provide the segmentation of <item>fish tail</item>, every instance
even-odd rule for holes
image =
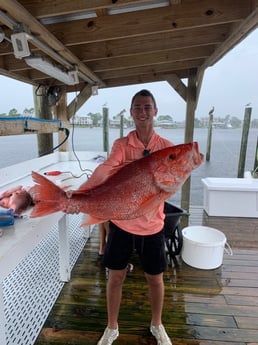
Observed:
[[[36,185],[32,187],[32,191],[33,199],[35,203],[33,210],[30,216],[32,218],[38,217],[57,212],[61,210],[61,201],[65,196],[65,192],[58,186],[43,176],[33,171],[32,172],[32,178]]]

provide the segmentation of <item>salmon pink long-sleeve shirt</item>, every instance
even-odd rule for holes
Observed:
[[[126,163],[139,159],[143,157],[143,151],[148,149],[150,153],[168,147],[175,145],[166,139],[161,137],[155,132],[153,134],[147,147],[144,146],[142,142],[138,138],[135,130],[130,132],[127,136],[117,139],[114,143],[110,154],[107,160],[97,167],[88,181],[87,181],[82,185],[90,188],[100,184],[106,180],[112,170]],[[126,231],[138,235],[150,235],[158,232],[164,227],[164,211],[163,213],[164,204],[163,202],[156,211],[151,213],[151,216],[147,214],[137,218],[129,220],[110,220],[116,225]]]

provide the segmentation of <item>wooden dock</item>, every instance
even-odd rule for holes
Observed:
[[[234,220],[233,225],[234,230],[228,229],[229,238],[234,238],[234,232],[237,238],[241,238],[237,247],[237,240],[233,244],[233,257],[225,254],[222,266],[214,270],[200,270],[193,268],[182,262],[180,257],[168,268],[164,275],[165,287],[165,295],[163,321],[168,333],[172,340],[174,345],[258,345],[258,247],[255,242],[258,235],[258,219],[240,219]],[[82,252],[72,273],[72,280],[65,285],[44,326],[37,340],[35,345],[96,345],[106,325],[107,317],[105,300],[106,272],[98,256],[98,231],[93,231],[92,236]],[[113,343],[119,345],[139,344],[152,345],[157,344],[149,332],[150,309],[148,301],[145,280],[137,258],[133,257],[132,262],[135,266],[134,272],[128,274],[124,285],[123,296],[119,319],[120,337]],[[209,225],[220,229],[223,224],[229,228],[230,220],[218,219],[216,223],[214,218],[222,217],[209,217],[200,209],[193,207],[189,221],[189,225]],[[251,225],[246,233],[253,231],[254,242],[250,247],[250,235],[244,236],[244,230]]]

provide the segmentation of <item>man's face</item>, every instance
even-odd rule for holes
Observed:
[[[137,96],[134,101],[131,107],[130,111],[131,115],[133,118],[136,126],[144,126],[148,124],[153,123],[153,117],[157,115],[158,109],[156,108],[154,103],[151,97],[147,96]]]

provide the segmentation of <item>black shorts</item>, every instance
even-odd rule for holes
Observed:
[[[165,238],[163,230],[153,235],[148,235],[144,236],[131,234],[117,227],[114,223],[110,222],[109,224],[110,230],[106,247],[103,260],[103,264],[109,269],[118,270],[125,269],[134,250],[138,253],[140,261],[144,271],[149,274],[154,275],[164,272],[167,266],[167,259],[165,249]]]

